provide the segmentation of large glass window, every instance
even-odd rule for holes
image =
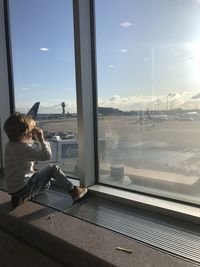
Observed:
[[[10,12],[11,35],[12,45],[13,66],[14,74],[14,85],[16,110],[21,112],[28,113],[35,103],[39,102],[39,107],[36,119],[38,126],[44,130],[45,137],[50,143],[52,148],[53,156],[49,162],[59,163],[61,167],[68,175],[77,177],[78,173],[77,161],[78,155],[77,115],[76,100],[75,73],[74,50],[73,15],[72,0],[66,0],[53,1],[45,0],[41,1],[39,0],[9,0]],[[32,109],[32,113],[37,111],[38,104]],[[38,166],[44,166],[44,163],[39,162]]]
[[[99,137],[102,144],[101,148],[103,152],[99,158],[99,182],[127,189],[145,192],[200,204],[200,94],[200,1],[196,0],[111,0],[107,1],[101,0],[95,0],[96,26],[98,99],[98,108]]]

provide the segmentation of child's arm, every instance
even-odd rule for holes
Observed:
[[[37,161],[43,161],[51,159],[51,147],[49,143],[44,140],[43,132],[42,129],[38,128],[36,128],[33,130],[33,134],[36,139],[37,139],[41,146],[41,148],[38,152],[35,148],[33,148],[27,145],[25,149],[25,156],[26,160]]]
[[[33,130],[33,135],[36,139],[37,140],[41,143],[44,143],[45,142],[43,132],[43,130],[37,127],[36,126]]]
[[[44,141],[45,142],[39,143],[41,144],[41,148],[40,150],[36,150],[36,149],[29,146],[30,145],[25,144],[25,150],[24,159],[27,161],[41,161],[50,160],[51,158],[51,148],[49,143]]]

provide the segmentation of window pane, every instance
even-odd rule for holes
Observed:
[[[75,73],[73,29],[73,15],[72,0],[66,0],[53,1],[45,0],[41,1],[39,0],[10,0],[10,7],[11,33],[14,76],[14,83],[16,110],[27,113],[36,102],[40,102],[38,113],[36,119],[38,126],[44,130],[45,137],[51,144],[53,156],[51,161],[43,163],[39,163],[39,166],[52,162],[58,163],[65,172],[71,176],[77,176],[77,163],[78,151],[77,128],[76,88],[75,85]]]
[[[99,117],[99,137],[102,141],[104,151],[100,153],[99,176],[100,182],[111,185],[168,197],[196,203],[200,203],[199,199],[200,193],[200,150],[199,146],[200,126],[200,77],[199,73],[200,65],[200,1],[174,0],[112,0],[106,1],[96,0],[96,21],[97,65],[98,93]]]

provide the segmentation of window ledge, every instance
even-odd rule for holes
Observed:
[[[6,193],[0,190],[0,229],[4,230],[18,239],[43,253],[63,266],[80,267],[101,266],[108,267],[112,266],[119,267],[124,266],[128,267],[137,266],[174,266],[189,267],[196,266],[196,264],[190,263],[174,255],[170,255],[166,253],[153,248],[114,232],[84,221],[47,207],[29,201],[13,210],[11,207],[10,196]],[[117,246],[134,250],[131,254],[116,249]]]
[[[140,208],[152,211],[169,216],[170,216],[187,221],[191,223],[200,224],[200,208],[189,204],[185,204],[158,198],[156,197],[149,196],[142,194],[131,192],[102,185],[94,185],[89,188],[91,193],[98,195],[100,197],[116,201],[125,204],[131,205]]]

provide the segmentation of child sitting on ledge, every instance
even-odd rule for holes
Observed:
[[[15,112],[7,119],[4,125],[4,129],[9,139],[9,141],[6,146],[5,153],[5,176],[8,193],[12,195],[12,203],[14,207],[22,204],[25,200],[30,199],[41,192],[49,188],[50,184],[50,179],[54,178],[58,184],[70,194],[74,202],[82,198],[87,192],[87,188],[74,186],[67,178],[60,168],[56,164],[51,164],[44,168],[37,171],[33,170],[34,161],[43,161],[51,159],[51,148],[49,143],[44,140],[43,132],[42,129],[36,127],[35,121],[30,117],[19,112]],[[33,142],[32,137],[34,137],[40,144],[40,150],[38,151],[32,147]]]

